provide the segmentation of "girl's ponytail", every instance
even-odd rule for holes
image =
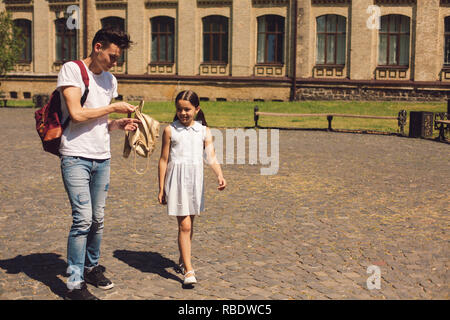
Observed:
[[[201,108],[198,113],[197,112],[196,121],[201,121],[203,126],[207,126],[207,124],[204,113],[203,112]]]

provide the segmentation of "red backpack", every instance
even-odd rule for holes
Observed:
[[[70,120],[70,114],[64,123],[61,123],[62,117],[60,93],[56,88],[51,95],[49,102],[43,107],[35,112],[36,129],[42,141],[44,151],[60,156],[59,151],[62,133],[68,125]],[[73,61],[79,66],[85,87],[85,91],[81,99],[81,106],[83,106],[89,92],[89,77],[82,61]]]

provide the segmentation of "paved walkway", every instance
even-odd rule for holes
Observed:
[[[105,299],[449,299],[449,207],[450,145],[430,141],[389,136],[330,133],[318,131],[280,131],[280,168],[276,176],[260,176],[261,165],[224,165],[223,170],[229,186],[224,192],[218,192],[212,169],[205,170],[207,212],[196,219],[193,247],[193,262],[199,282],[194,289],[182,289],[180,276],[173,269],[178,258],[176,220],[166,215],[165,208],[157,204],[157,161],[159,157],[160,145],[151,159],[151,172],[141,177],[131,171],[131,159],[122,159],[123,132],[113,132],[111,185],[107,205],[101,262],[107,269],[106,273],[115,283],[115,288],[105,292],[93,287],[92,292]],[[0,299],[61,299],[65,292],[66,244],[71,221],[70,206],[62,184],[58,159],[42,151],[34,126],[33,109],[1,109],[0,114]],[[381,273],[381,288],[369,290],[367,286],[369,265],[377,265]]]

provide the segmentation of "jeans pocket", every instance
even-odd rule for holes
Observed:
[[[64,168],[69,167],[75,165],[79,160],[79,158],[78,157],[68,156],[62,156],[61,159],[61,168]]]

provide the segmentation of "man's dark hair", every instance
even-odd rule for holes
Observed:
[[[92,44],[92,50],[96,43],[101,43],[102,47],[106,48],[112,43],[116,45],[121,49],[128,49],[132,43],[128,34],[121,30],[109,27],[98,30],[93,39]]]

